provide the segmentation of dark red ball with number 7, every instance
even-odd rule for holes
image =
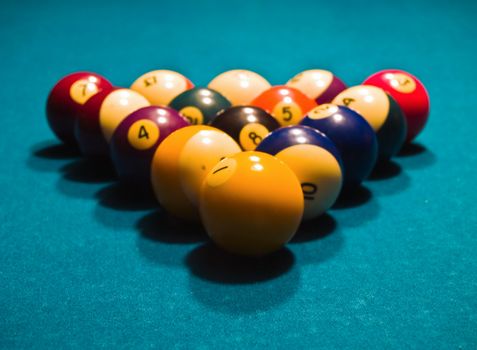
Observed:
[[[235,106],[219,112],[210,125],[223,131],[233,138],[240,146],[244,151],[253,151],[268,134],[274,130],[280,127],[280,125],[274,117],[261,108],[252,106]]]
[[[121,182],[142,191],[147,191],[151,190],[150,176],[151,163],[156,149],[165,138],[175,131],[191,124],[175,110],[171,108],[163,106],[148,106],[140,109],[132,113],[121,122],[113,134],[110,145],[111,157],[116,171]]]
[[[97,74],[88,72],[77,72],[66,76],[59,80],[53,88],[50,93],[47,101],[46,112],[49,125],[52,130],[59,139],[66,144],[72,145],[76,145],[76,140],[74,134],[75,120],[86,102],[92,97],[102,91],[109,91],[113,88],[111,83],[105,78]]]
[[[297,89],[287,86],[275,86],[261,93],[257,98],[253,100],[251,104],[262,108],[272,115],[280,124],[282,126],[295,125],[299,123],[308,112],[317,106],[316,102]]]
[[[422,130],[427,122],[430,108],[430,103],[429,96],[424,86],[416,77],[405,71],[395,69],[379,71],[372,75],[365,80],[363,84],[376,86],[384,90],[393,97],[402,110],[407,122],[407,130],[406,141],[410,143]]]

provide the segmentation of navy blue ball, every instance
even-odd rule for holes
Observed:
[[[378,155],[378,146],[376,134],[367,121],[360,115],[354,111],[344,106],[339,106],[332,104],[323,104],[310,111],[300,123],[300,125],[311,127],[322,132],[332,140],[339,152],[341,156],[343,167],[343,184],[344,188],[349,188],[356,187],[366,178],[370,175],[376,163]]]
[[[334,204],[342,188],[343,180],[343,172],[341,158],[338,150],[333,143],[327,136],[315,129],[305,126],[296,125],[276,129],[263,139],[255,150],[274,155],[287,164],[297,177],[301,184],[304,197],[304,207],[303,220],[313,219],[322,214]]]
[[[301,144],[307,144],[316,145],[330,152],[338,161],[342,165],[340,154],[337,148],[327,136],[315,129],[305,126],[296,125],[290,126],[282,127],[273,131],[257,146],[256,151],[259,151],[275,155],[284,149],[291,146]]]

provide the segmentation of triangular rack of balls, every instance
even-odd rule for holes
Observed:
[[[161,206],[172,215],[185,220],[201,220],[208,234],[217,245],[229,252],[243,255],[260,256],[276,251],[292,238],[302,221],[318,217],[333,205],[341,192],[354,189],[369,176],[378,161],[386,161],[398,153],[404,143],[412,141],[424,128],[429,115],[429,97],[424,85],[414,76],[402,70],[386,70],[373,74],[360,85],[348,87],[330,71],[314,69],[299,73],[282,86],[272,86],[259,74],[246,70],[231,70],[218,75],[205,87],[197,87],[183,75],[169,70],[155,70],[142,75],[128,88],[117,87],[98,74],[87,72],[73,73],[61,79],[52,89],[47,102],[47,118],[51,129],[63,143],[79,148],[85,157],[110,157],[121,182],[140,191],[153,191]]]

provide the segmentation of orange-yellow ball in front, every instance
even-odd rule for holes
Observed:
[[[217,245],[231,253],[252,256],[261,256],[278,250],[292,238],[298,229],[304,211],[304,200],[300,184],[296,176],[286,164],[271,155],[260,152],[251,151],[240,153],[222,160],[209,172],[202,185],[199,208],[202,220],[208,234]]]

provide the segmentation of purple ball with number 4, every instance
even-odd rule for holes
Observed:
[[[150,172],[152,159],[157,148],[162,141],[170,134],[179,129],[190,125],[190,123],[175,110],[171,108],[163,106],[149,106],[140,109],[127,116],[120,124],[115,131],[110,143],[111,157],[117,174],[121,182],[135,188],[135,189],[148,191],[151,189]]]

